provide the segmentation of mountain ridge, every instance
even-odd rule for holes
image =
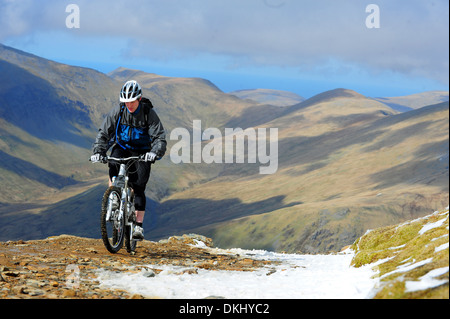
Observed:
[[[449,101],[449,91],[428,91],[426,92],[418,93],[410,95],[404,96],[393,97],[375,98],[377,100],[387,105],[396,110],[404,112],[405,111],[409,111],[413,109],[417,109],[427,105],[437,104],[441,102]]]
[[[242,99],[247,99],[263,104],[269,104],[281,107],[291,106],[299,103],[306,99],[294,93],[286,91],[267,89],[247,89],[245,90],[240,90],[227,93],[236,96]]]
[[[152,171],[152,183],[147,191],[149,216],[144,227],[152,239],[194,230],[202,231],[221,245],[227,246],[241,243],[276,250],[316,252],[336,250],[352,241],[367,228],[385,223],[394,223],[410,217],[417,217],[448,202],[448,102],[403,113],[394,110],[376,100],[347,89],[338,89],[324,92],[293,106],[280,107],[245,101],[221,91],[207,80],[192,78],[172,78],[121,68],[106,75],[91,69],[40,62],[38,57],[19,53],[5,54],[7,48],[1,46],[0,64],[27,76],[15,79],[18,85],[27,78],[47,85],[34,87],[37,96],[19,95],[32,114],[27,123],[17,120],[10,124],[7,91],[0,90],[1,138],[0,149],[6,162],[0,168],[2,184],[9,186],[0,199],[0,219],[3,233],[15,239],[33,234],[42,237],[73,229],[75,234],[98,236],[95,224],[98,202],[106,185],[106,167],[91,165],[87,160],[95,133],[104,115],[117,101],[117,96],[123,81],[133,75],[141,79],[145,95],[150,97],[168,132],[180,126],[191,132],[193,120],[201,120],[203,129],[210,127],[225,128],[277,127],[279,131],[279,171],[271,176],[259,176],[256,164],[193,164],[173,165],[168,154]],[[46,117],[33,102],[37,97],[43,109],[52,105],[56,108]],[[14,164],[21,163],[24,170],[34,170],[42,174],[16,174]],[[29,220],[28,230],[20,232],[19,220]],[[48,124],[44,129],[27,130],[27,125]],[[176,142],[169,139],[169,149]],[[191,223],[182,226],[181,219]]]
[[[413,115],[397,114],[400,119],[389,117],[385,118],[395,125],[405,120],[412,121],[410,129],[391,130],[388,126],[379,131],[378,126],[385,121],[381,117],[374,126],[352,127],[320,137],[302,138],[302,142],[292,152],[292,156],[285,155],[287,160],[291,157],[290,165],[274,176],[269,176],[258,179],[240,178],[233,182],[223,178],[223,183],[200,185],[183,193],[174,194],[169,200],[189,199],[198,197],[199,211],[209,210],[211,215],[219,214],[219,210],[210,210],[222,200],[229,199],[232,193],[241,195],[234,198],[236,211],[247,211],[245,203],[253,203],[252,213],[226,224],[220,223],[204,227],[189,230],[203,232],[225,247],[232,247],[240,243],[246,243],[245,248],[257,247],[262,249],[311,252],[318,252],[308,240],[316,241],[321,238],[323,247],[350,240],[357,233],[372,227],[370,219],[373,210],[382,210],[389,222],[422,214],[427,211],[430,204],[435,208],[444,205],[448,202],[448,161],[437,161],[435,165],[441,165],[429,176],[428,162],[409,163],[401,158],[395,159],[396,154],[406,157],[407,153],[400,155],[403,150],[408,150],[415,143],[410,134],[419,128],[414,122],[416,118],[421,118],[421,113],[433,111],[429,117],[444,118],[433,125],[438,133],[446,123],[445,114],[448,118],[448,102],[427,109],[415,111]],[[434,194],[432,188],[421,195],[417,194],[414,185],[403,184],[402,176],[409,173],[408,165],[416,171],[422,165],[424,172],[422,176],[428,176],[424,183],[436,183],[444,186],[442,195]],[[394,170],[388,168],[382,179],[377,171],[371,172],[363,163],[359,169],[353,158],[362,156],[377,166],[387,159],[400,160],[405,169],[400,175],[396,175]],[[278,207],[272,206],[274,212],[258,214],[256,208],[267,209],[266,201],[258,202],[254,194],[260,193],[270,193],[269,198],[278,199]],[[435,154],[448,154],[448,143],[444,134],[444,140],[436,145]],[[374,140],[373,146],[368,145],[361,151],[352,149],[352,145],[372,140],[378,136],[378,140]],[[310,187],[298,185],[294,181],[284,177],[285,173],[305,181]],[[337,234],[329,229],[332,224],[341,224],[340,230]],[[350,186],[335,189],[334,184],[345,181]],[[169,205],[171,212],[164,212],[165,217],[176,215],[175,208]],[[390,142],[391,138],[399,142],[403,140],[404,146],[398,147]],[[279,222],[277,215],[284,211],[284,224]],[[345,218],[355,219],[354,225],[344,223]],[[310,150],[311,146],[322,142],[325,146]],[[378,202],[377,198],[386,200],[380,208],[376,208]],[[431,159],[436,157],[422,150],[422,155]],[[361,190],[362,180],[371,181],[365,188]],[[332,177],[326,179],[318,178],[319,174],[325,174]],[[343,175],[346,171],[353,172],[354,177]],[[280,234],[284,240],[287,245],[280,245]],[[392,195],[394,185],[398,185],[399,189]],[[186,218],[192,220],[193,216],[185,212]],[[197,194],[209,194],[214,194],[210,196],[203,195],[201,200]],[[287,152],[281,144],[279,152]],[[321,181],[326,181],[330,186],[326,187]],[[298,212],[308,212],[304,217]],[[161,225],[154,232],[162,231]],[[223,207],[229,207],[230,203],[224,203]],[[283,189],[292,189],[287,194]],[[296,154],[307,154],[299,158]],[[323,170],[329,166],[328,174]],[[344,154],[340,149],[348,149]],[[287,188],[279,188],[280,183]],[[294,237],[297,232],[298,242]],[[209,202],[208,197],[215,199]],[[290,141],[286,146],[293,145]],[[332,144],[335,150],[329,148]],[[293,137],[292,141],[299,140]],[[389,157],[383,156],[392,153]]]

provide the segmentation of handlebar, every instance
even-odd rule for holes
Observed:
[[[109,156],[103,157],[103,159],[99,162],[105,164],[109,162],[113,161],[121,163],[127,162],[131,160],[144,161],[145,157],[145,154],[138,156],[134,156],[126,158],[118,158]],[[91,161],[91,159],[88,160]]]
[[[117,158],[109,156],[108,156],[104,159],[108,162],[110,161],[123,162],[127,162],[131,160],[141,160],[143,161],[145,157],[145,155],[142,155],[138,156],[134,156],[126,158]]]

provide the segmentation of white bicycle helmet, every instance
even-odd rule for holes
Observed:
[[[125,83],[120,93],[120,102],[132,102],[138,99],[142,96],[142,90],[139,84],[134,80],[130,80]]]

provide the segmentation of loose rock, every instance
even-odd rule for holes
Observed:
[[[177,276],[185,274],[196,275],[199,269],[206,269],[210,271],[222,270],[243,271],[252,271],[271,263],[267,261],[255,260],[237,255],[216,253],[213,247],[212,240],[200,235],[190,234],[181,236],[174,236],[158,243],[145,240],[139,243],[135,256],[123,249],[116,254],[109,253],[104,247],[101,239],[91,239],[65,235],[52,237],[42,240],[30,241],[0,242],[0,298],[43,299],[141,299],[146,297],[119,290],[102,288],[97,278],[98,272],[102,270],[120,272],[139,273],[146,277],[150,278],[158,276],[162,270],[158,265],[182,266],[184,270],[171,274]]]

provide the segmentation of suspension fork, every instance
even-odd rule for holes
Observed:
[[[120,220],[125,213],[125,218],[127,215],[127,199],[128,179],[129,179],[126,173],[126,166],[125,164],[121,164],[118,176],[112,178],[112,185],[116,187],[118,187],[122,190],[119,205],[119,211],[118,220]],[[110,206],[107,212],[106,220],[109,221],[111,217],[112,209],[112,203],[111,200],[109,204]]]

